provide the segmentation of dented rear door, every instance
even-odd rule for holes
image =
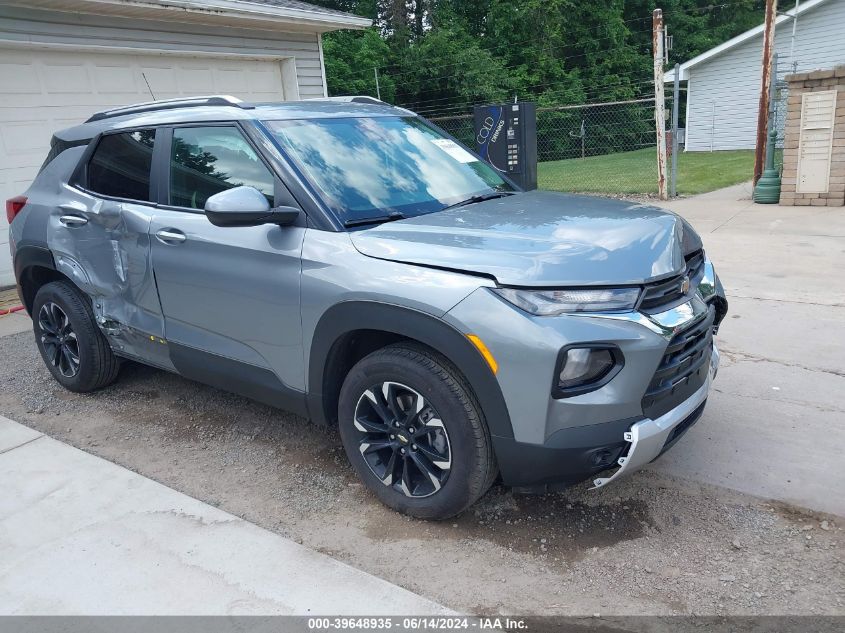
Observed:
[[[172,368],[164,341],[164,324],[152,270],[149,228],[154,209],[151,193],[151,169],[155,130],[137,130],[102,136],[87,162],[80,183],[67,185],[50,217],[49,243],[58,269],[76,282],[91,298],[96,320],[117,353],[170,369]]]

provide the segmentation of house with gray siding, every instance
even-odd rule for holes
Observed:
[[[680,65],[679,81],[686,82],[687,91],[685,151],[711,151],[755,148],[761,72],[763,37],[762,24]],[[801,0],[796,8],[791,0],[780,0],[780,13],[776,21],[775,50],[778,56],[778,77],[782,79],[788,73],[830,68],[845,62],[845,0]],[[674,70],[664,76],[667,83],[674,82]]]
[[[278,101],[322,97],[327,95],[321,35],[331,30],[366,28],[371,20],[293,0],[4,0],[0,6],[0,199],[5,200],[25,191],[47,154],[53,131],[83,122],[96,111],[138,102],[197,95],[226,94],[250,101]],[[4,213],[0,218],[0,287],[13,283],[6,218]]]

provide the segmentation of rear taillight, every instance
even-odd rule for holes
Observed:
[[[6,201],[6,213],[9,226],[15,218],[27,203],[27,198],[24,196],[16,196]]]

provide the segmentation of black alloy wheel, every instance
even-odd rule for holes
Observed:
[[[48,370],[55,379],[68,390],[82,393],[96,390],[114,382],[118,374],[120,363],[102,332],[98,329],[93,312],[91,299],[69,281],[57,280],[44,285],[36,292],[32,305],[33,329],[36,344]]]
[[[41,341],[45,351],[47,361],[63,376],[67,378],[73,378],[79,373],[80,365],[80,359],[79,344],[77,336],[73,329],[69,318],[59,305],[51,301],[43,304],[38,314],[38,325]]]
[[[355,408],[354,425],[357,432],[359,450],[370,470],[383,484],[411,498],[423,498],[438,492],[446,482],[451,471],[452,457],[449,435],[437,411],[419,392],[399,382],[384,382],[370,386],[360,397]]]

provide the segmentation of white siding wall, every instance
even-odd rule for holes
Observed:
[[[62,13],[0,6],[0,40],[105,47],[111,46],[137,48],[153,52],[157,50],[219,53],[294,58],[300,98],[324,97],[324,89],[318,37],[316,33],[299,33],[241,29],[175,22],[165,22],[118,18],[77,13]]]
[[[762,36],[758,36],[689,70],[689,95],[686,122],[687,133],[685,150],[692,151],[751,149],[755,147],[762,53]],[[845,63],[845,0],[833,0],[799,15],[795,46],[795,59],[798,71],[830,68],[837,64]],[[775,41],[780,77],[792,70],[792,61],[789,57],[791,41],[792,21],[788,20],[777,26]]]

